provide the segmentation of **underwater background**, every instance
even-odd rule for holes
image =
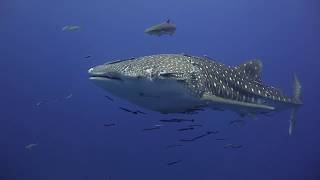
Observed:
[[[320,61],[320,2],[316,0],[197,0],[164,1],[142,0],[41,0],[1,0],[0,5],[0,75],[0,110],[1,114],[0,137],[0,180],[62,180],[66,179],[91,180],[106,180],[149,179],[156,180],[173,179],[196,180],[231,180],[236,179],[257,180],[281,180],[285,179],[298,180],[320,180],[320,120],[319,115]],[[93,66],[114,60],[161,53],[183,53],[201,56],[205,54],[224,64],[235,66],[253,58],[261,59],[263,63],[262,80],[267,83],[284,90],[287,95],[292,93],[293,74],[297,73],[302,85],[303,104],[297,114],[297,124],[292,136],[288,135],[289,119],[290,113],[287,111],[278,113],[271,117],[259,116],[255,118],[244,117],[245,125],[235,126],[229,123],[240,118],[233,112],[208,110],[192,115],[176,114],[164,115],[141,108],[105,92],[89,82],[87,70]],[[196,123],[204,126],[191,131],[180,132],[176,130],[184,126],[180,123],[153,131],[142,131],[159,123],[159,119],[180,118],[194,119]],[[144,33],[144,29],[169,19],[177,25],[176,33],[171,36],[151,36]],[[200,135],[207,131],[220,131],[191,143],[184,143],[182,147],[168,148],[168,145],[176,143],[180,139]],[[119,106],[148,113],[139,115],[121,111]],[[80,29],[73,31],[62,31],[63,26],[70,24],[78,25]],[[241,145],[241,148],[223,148],[229,143]],[[115,101],[110,101],[105,95],[112,97]],[[169,166],[171,162],[179,162]]]

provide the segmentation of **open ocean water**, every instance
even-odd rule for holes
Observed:
[[[320,180],[320,120],[319,116],[320,86],[320,0],[180,0],[173,1],[133,0],[0,0],[0,122],[0,180],[181,180],[316,180]],[[173,114],[165,115],[142,108],[115,96],[93,85],[88,79],[88,69],[108,61],[161,53],[183,53],[200,56],[207,55],[222,63],[233,66],[239,65],[249,59],[258,58],[263,62],[262,81],[284,90],[285,94],[292,95],[293,73],[297,74],[301,82],[303,104],[297,114],[297,124],[292,136],[288,135],[290,111],[279,112],[270,117],[262,116],[240,118],[238,114],[228,111],[214,111],[209,109],[196,114]],[[173,36],[164,35],[159,37],[146,34],[143,30],[168,19],[175,23],[178,28]],[[172,118],[194,119],[194,122],[184,122],[167,125],[158,129],[146,130],[160,124],[159,120]],[[181,142],[180,139],[198,137],[209,131],[217,132],[200,138],[193,142]],[[192,124],[199,124],[203,126],[187,131],[178,130]],[[146,112],[135,114],[121,110],[119,107]],[[78,26],[73,30],[61,30],[67,25]]]

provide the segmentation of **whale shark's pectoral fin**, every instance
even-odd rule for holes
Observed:
[[[258,104],[246,102],[238,101],[217,96],[208,94],[209,93],[205,93],[201,98],[203,100],[209,102],[207,103],[212,103],[217,105],[229,107],[232,109],[233,108],[240,109],[238,108],[249,109],[253,111],[256,110],[261,110],[272,111],[276,109],[274,107],[262,104]]]

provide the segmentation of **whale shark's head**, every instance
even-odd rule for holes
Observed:
[[[139,70],[137,68],[133,69],[129,61],[131,60],[127,60],[125,61],[118,61],[102,64],[89,69],[88,72],[90,77],[89,79],[96,85],[102,88],[111,93],[122,97],[125,96],[130,95],[131,93],[134,89],[135,84],[143,80],[144,76],[141,74],[139,74]]]
[[[153,110],[167,113],[172,112],[183,111],[190,108],[191,104],[193,105],[197,99],[187,87],[186,85],[190,75],[190,69],[187,62],[178,59],[166,58],[167,56],[147,56],[141,58],[117,61],[99,65],[89,69],[88,71],[90,78],[89,78],[94,84],[111,93],[117,96],[128,100],[134,103]]]
[[[119,83],[124,81],[124,79],[129,78],[134,78],[134,76],[129,76],[131,75],[127,73],[127,69],[125,69],[127,66],[120,62],[110,62],[112,63],[108,63],[96,66],[89,69],[88,72],[90,77],[89,79],[96,83],[102,82],[113,83]]]

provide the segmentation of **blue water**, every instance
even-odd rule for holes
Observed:
[[[236,179],[257,180],[281,180],[285,179],[298,180],[320,180],[320,123],[319,112],[320,62],[320,5],[318,0],[267,0],[202,0],[194,1],[98,0],[85,1],[73,0],[27,0],[1,0],[0,5],[0,83],[0,110],[1,114],[0,137],[0,180],[68,180],[72,179],[87,180],[125,180],[129,179],[150,180],[178,179],[191,180],[231,180]],[[260,58],[263,63],[263,81],[283,89],[286,94],[291,94],[293,73],[297,74],[301,80],[304,104],[297,113],[297,126],[292,136],[288,136],[289,112],[281,112],[271,117],[245,118],[246,124],[243,128],[230,126],[229,121],[239,119],[238,115],[228,111],[222,112],[208,110],[195,115],[163,115],[140,108],[103,91],[88,81],[87,71],[90,67],[112,60],[160,53],[185,53],[199,56],[206,54],[225,64],[237,65],[251,58]],[[171,117],[192,118],[204,126],[191,132],[179,132],[175,130],[183,125],[176,125],[145,133],[141,129],[151,127],[160,119]],[[177,25],[177,32],[172,36],[151,36],[144,33],[145,28],[163,21],[169,18]],[[208,136],[181,147],[166,149],[167,145],[175,143],[179,139],[192,137],[210,130],[220,130],[218,134]],[[135,115],[118,110],[119,106],[146,111],[148,115]],[[61,31],[62,27],[69,24],[79,25],[82,29],[73,32]],[[240,144],[244,147],[238,149],[225,149],[224,145],[229,143]],[[170,166],[166,163],[182,159],[180,163]],[[29,150],[24,147],[33,143],[38,145]],[[105,123],[116,123],[114,127],[104,127]],[[104,95],[112,96],[115,102],[108,101]],[[37,108],[36,104],[45,100],[49,100]],[[215,138],[226,138],[220,142]],[[64,98],[71,94],[71,99]],[[85,59],[88,54],[93,57]]]

